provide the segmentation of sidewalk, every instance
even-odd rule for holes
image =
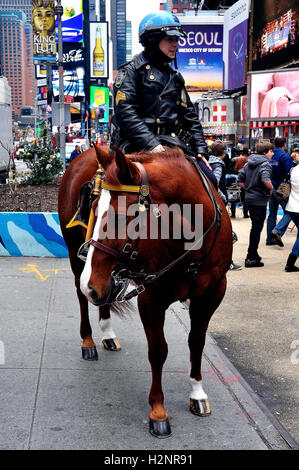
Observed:
[[[145,335],[137,311],[123,318],[112,316],[115,331],[123,349],[115,354],[102,349],[96,308],[91,305],[90,316],[94,339],[98,345],[99,361],[86,363],[81,357],[79,327],[79,308],[68,258],[32,258],[2,257],[1,262],[0,282],[1,304],[0,343],[1,423],[0,450],[147,450],[265,450],[269,449],[286,450],[292,447],[292,438],[285,433],[220,350],[212,337],[208,335],[203,361],[203,379],[205,389],[209,396],[212,412],[211,417],[199,418],[189,413],[189,352],[187,343],[188,325],[188,312],[181,303],[173,304],[167,312],[165,330],[169,351],[163,374],[165,404],[172,428],[172,437],[162,440],[156,439],[148,433],[148,396],[151,380]]]

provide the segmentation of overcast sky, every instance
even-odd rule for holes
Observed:
[[[139,52],[144,48],[139,44],[138,39],[138,30],[139,24],[143,17],[149,13],[154,12],[159,10],[160,2],[161,0],[126,0],[127,12],[127,20],[132,21],[132,56]]]

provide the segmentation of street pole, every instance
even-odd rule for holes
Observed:
[[[51,63],[47,63],[47,140],[48,142],[52,141],[52,119],[49,115],[48,106],[52,106],[52,97],[53,93],[52,84],[52,65]]]
[[[83,19],[84,17],[83,26],[83,38],[85,53],[85,78],[84,82],[85,102],[85,108],[90,110],[90,64],[89,60],[90,50],[90,44],[89,21],[89,1],[83,1]],[[86,122],[87,126],[87,136],[90,143],[91,140],[91,133],[90,129],[91,125],[90,112]]]
[[[63,13],[63,8],[61,4],[61,0],[57,0],[57,4],[55,8],[55,14],[57,15],[58,27],[58,55],[59,77],[59,132],[59,146],[60,156],[63,166],[63,172],[66,168],[65,147],[65,115],[64,92],[63,69],[63,61],[62,38],[62,24],[61,17]]]
[[[38,103],[37,98],[38,100],[38,96],[36,96],[35,99],[35,111],[34,128],[34,138],[36,143],[36,137],[37,137],[36,133],[37,129],[37,115]]]

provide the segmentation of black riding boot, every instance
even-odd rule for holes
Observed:
[[[299,270],[299,268],[295,266],[295,263],[297,259],[297,256],[292,254],[289,254],[289,255],[286,266],[285,267],[285,271],[288,272],[298,272]]]
[[[80,189],[80,202],[79,200],[80,214],[81,220],[87,225],[88,225],[89,215],[90,212],[91,194],[93,187],[92,183],[90,182],[85,182]]]

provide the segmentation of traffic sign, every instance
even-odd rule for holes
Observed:
[[[69,95],[65,95],[64,98],[64,102],[67,103],[74,103],[74,97]]]

